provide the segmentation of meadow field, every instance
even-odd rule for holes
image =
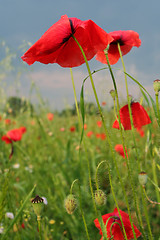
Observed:
[[[65,15],[60,20],[62,25],[68,26],[71,35],[63,36],[58,47],[46,49],[44,38],[40,40],[43,44],[35,43],[21,58],[30,65],[37,61],[44,63],[52,63],[56,62],[63,67],[70,67],[75,103],[71,108],[59,112],[52,109],[43,102],[43,98],[39,95],[39,104],[35,105],[26,99],[15,96],[8,97],[1,99],[2,104],[0,115],[0,132],[1,136],[0,147],[0,239],[25,240],[43,239],[48,240],[127,240],[131,239],[160,240],[160,180],[159,176],[160,170],[160,134],[159,130],[160,124],[159,98],[160,80],[156,79],[153,84],[155,96],[151,96],[138,80],[129,74],[125,69],[122,55],[127,54],[133,46],[139,47],[141,43],[138,34],[132,31],[117,31],[115,35],[120,36],[120,40],[114,40],[92,22],[87,21],[86,35],[73,28],[75,23],[84,25],[76,19],[70,19]],[[106,62],[105,68],[110,73],[114,88],[110,91],[113,101],[112,106],[108,106],[107,102],[100,102],[97,93],[92,76],[100,70],[90,70],[88,62],[98,52],[97,40],[103,41],[99,45],[104,51],[96,58]],[[122,63],[122,69],[127,96],[123,103],[119,101],[119,94],[111,65],[115,64],[120,59]],[[79,66],[85,62],[89,74],[82,81],[80,96],[76,95],[72,70],[75,66]],[[128,81],[133,81],[140,88],[141,96],[134,102],[128,91]],[[90,81],[95,98],[95,102],[85,102],[85,80]],[[88,40],[83,42],[80,34],[84,34],[84,38],[89,36],[91,24],[91,30],[96,30],[103,38],[96,36],[91,45]],[[109,50],[116,47],[116,57],[111,58]],[[65,56],[61,54],[55,57],[55,53],[63,46]],[[126,36],[132,39],[129,48],[125,41]],[[2,67],[6,64],[7,60],[1,62]],[[101,54],[104,54],[105,59],[101,59]],[[3,67],[0,74],[3,78]],[[80,45],[76,38],[82,41]],[[78,55],[75,59],[74,52]],[[49,30],[46,34],[52,34]],[[58,24],[54,27],[59,28]],[[104,44],[104,35],[106,39]]]

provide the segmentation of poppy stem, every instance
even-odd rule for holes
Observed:
[[[130,181],[133,194],[135,207],[137,217],[140,227],[141,225],[141,230],[143,233],[143,234],[145,238],[144,229],[143,231],[143,226],[141,214],[138,208],[138,207],[135,190],[133,184],[132,176],[132,172],[130,168],[129,159],[129,157],[127,157],[125,147],[125,140],[123,134],[121,122],[119,110],[120,110],[120,106],[119,101],[117,88],[115,79],[111,66],[109,62],[108,54],[106,54],[105,53],[108,66],[112,79],[115,91],[116,98],[117,102],[117,106],[118,118],[119,126],[121,137],[123,148],[124,153],[126,162],[127,163],[128,173],[129,173],[128,176]],[[130,217],[131,224],[135,240],[136,238],[137,240],[136,235],[133,227],[133,223],[131,217],[129,205],[127,196],[124,188],[123,187],[124,191],[125,197],[127,205],[129,217]],[[120,176],[119,178],[121,178]]]
[[[82,125],[79,111],[78,103],[76,93],[74,81],[72,68],[70,68],[71,77],[74,94],[74,97],[76,108],[78,118],[79,124],[79,128],[82,129]]]
[[[138,170],[141,171],[141,168],[139,159],[138,154],[136,141],[134,131],[134,127],[131,108],[130,101],[130,99],[128,89],[127,77],[125,73],[124,76],[125,74],[125,81],[127,96],[128,106],[130,119],[131,123],[131,127],[133,139],[135,147],[136,154],[136,158],[138,161]],[[152,240],[153,238],[150,225],[148,214],[146,206],[144,199],[144,196],[141,188],[141,195],[144,208],[144,210],[145,216],[147,220],[148,228],[151,238]],[[124,73],[126,72],[125,65],[123,59],[121,50],[120,45],[119,43],[117,44],[121,60],[123,68]]]
[[[96,101],[99,111],[102,121],[104,127],[108,142],[112,155],[112,159],[114,160],[114,165],[115,163],[116,168],[121,184],[123,190],[125,194],[126,200],[128,202],[124,186],[118,168],[117,163],[115,158],[113,149],[110,138],[109,133],[106,126],[102,112],[98,98],[96,90],[92,76],[92,75],[87,59],[83,50],[77,39],[72,34],[73,39],[75,40],[81,51],[84,58],[89,75],[92,87],[95,97]],[[119,213],[120,219],[122,223],[123,230],[125,234],[125,239],[127,240],[127,237],[124,226],[120,212],[118,204],[116,198],[113,188],[111,176],[111,171],[108,163],[109,174],[109,178],[112,194],[117,208]],[[92,185],[91,186],[91,191],[92,197],[94,200],[93,190]],[[91,181],[91,178],[88,179]],[[95,199],[94,201],[94,205],[95,203]],[[90,171],[89,174],[91,174]]]
[[[156,93],[155,96],[156,100],[156,104],[157,112],[159,123],[160,125],[160,117],[159,104],[159,93]]]
[[[70,194],[72,194],[74,184],[77,182],[78,182],[79,192],[79,200],[81,213],[84,225],[87,237],[88,240],[90,240],[89,234],[87,226],[85,219],[84,214],[82,207],[82,199],[80,186],[79,179],[75,179],[72,183],[70,190]]]
[[[83,141],[85,153],[86,155],[88,168],[89,178],[90,189],[93,202],[94,210],[95,208],[95,212],[97,215],[97,210],[95,201],[94,196],[92,184],[91,175],[91,171],[90,164],[88,156],[87,148],[85,143],[85,139],[83,137]],[[73,75],[72,71],[70,69],[71,73],[72,83],[73,85],[74,95],[76,107],[76,109],[78,117],[80,129],[82,130],[82,125],[79,112],[77,100],[75,88],[74,82]]]
[[[143,187],[144,194],[148,201],[152,204],[160,205],[160,202],[152,201],[148,196],[146,192],[145,187]]]
[[[104,162],[108,163],[106,162],[108,161],[105,160],[101,161],[98,165],[96,169],[95,180],[97,190],[99,190],[98,177],[98,169],[100,168],[101,164],[106,163]]]

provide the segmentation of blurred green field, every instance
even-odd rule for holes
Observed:
[[[67,213],[64,207],[64,201],[70,192],[70,186],[75,179],[79,179],[82,197],[82,205],[90,236],[92,240],[100,239],[99,231],[94,225],[94,219],[96,218],[93,207],[89,185],[87,163],[83,145],[80,146],[80,141],[81,131],[79,128],[77,116],[68,111],[62,117],[58,113],[54,113],[54,117],[52,121],[48,120],[47,115],[50,110],[42,107],[38,112],[32,113],[29,107],[25,112],[20,112],[14,117],[12,113],[12,109],[8,106],[10,114],[5,115],[2,111],[0,124],[1,136],[5,134],[8,130],[25,126],[27,130],[20,142],[14,142],[14,152],[12,157],[9,161],[9,156],[11,149],[10,145],[0,140],[0,219],[2,235],[13,220],[6,217],[6,212],[11,212],[15,215],[33,186],[36,185],[32,198],[38,195],[47,199],[48,204],[44,204],[42,215],[42,239],[49,240],[82,240],[86,239],[86,235],[79,206],[79,202],[76,211],[71,215]],[[99,133],[104,133],[103,126],[98,126],[97,121],[102,121],[99,115],[96,111],[91,114],[86,114],[85,121],[87,127],[84,131],[84,137],[86,141],[87,150],[91,167],[91,174],[93,187],[95,191],[95,174],[97,166],[101,161],[106,160],[110,165],[113,186],[120,209],[127,212],[124,196],[111,155],[107,140],[103,134],[101,140]],[[135,131],[138,155],[142,168],[153,182],[160,181],[159,177],[160,165],[159,158],[160,154],[159,143],[159,130],[151,108],[148,108],[148,112],[152,119],[152,124],[147,125],[143,128],[145,137],[141,137],[139,133]],[[30,199],[25,206],[18,219],[5,238],[8,239],[19,240],[17,239],[28,240],[39,239],[39,236],[36,217]],[[142,213],[146,236],[148,234],[148,229],[146,220],[144,214],[140,186],[138,179],[137,159],[135,157],[134,143],[130,131],[125,131],[125,137],[130,158],[135,190],[138,197],[138,207]],[[110,188],[108,177],[108,169],[106,164],[102,164],[98,172],[99,183],[101,188],[105,191],[107,198],[106,205],[100,208],[102,215],[113,211],[115,204]],[[133,202],[133,194],[128,179],[128,172],[125,160],[117,153],[115,153],[117,163],[125,188],[129,201],[131,212],[135,224],[139,229],[138,225]],[[160,222],[159,205],[152,204],[147,201],[145,201],[154,238],[158,240]],[[106,106],[102,106],[104,116],[106,125],[108,127],[113,146],[117,144],[121,144],[120,134],[118,130],[111,127],[115,119],[112,107],[109,111]],[[152,183],[148,180],[146,190],[151,199],[157,201],[157,193],[156,189]],[[79,196],[78,185],[75,184],[73,191],[78,202]],[[10,123],[7,125],[5,119],[11,119]],[[70,130],[74,125],[75,131]]]

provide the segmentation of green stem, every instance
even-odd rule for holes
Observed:
[[[121,125],[120,112],[119,114],[120,106],[119,101],[117,88],[115,79],[111,66],[109,62],[108,56],[106,53],[106,58],[108,66],[112,79],[115,91],[116,98],[117,102],[117,107],[118,117],[120,133],[123,147],[123,149],[128,170],[128,176],[130,181],[133,194],[134,202],[137,218],[144,236],[145,236],[143,228],[142,220],[140,214],[138,207],[137,201],[136,199],[136,195],[132,180],[132,172],[130,168],[129,159],[129,155],[127,158],[125,147],[125,142],[122,129],[124,127]],[[125,188],[124,187],[124,192],[127,205],[128,212],[131,223],[132,228],[133,232],[134,238],[137,239],[136,236],[131,216],[130,211],[128,200],[125,190]],[[115,100],[114,101],[115,103]]]
[[[152,201],[148,196],[146,192],[145,187],[143,187],[144,194],[146,198],[149,202],[153,204],[160,205],[160,202]]]
[[[144,209],[145,217],[147,224],[150,236],[150,239],[153,240],[153,239],[150,223],[148,213],[146,203],[144,196],[143,188],[141,185],[141,194],[143,197],[142,196],[142,201]]]
[[[157,112],[159,122],[160,124],[160,117],[159,104],[159,95],[158,91],[155,95],[156,100],[156,104]]]
[[[70,193],[71,195],[72,193],[74,184],[77,182],[78,182],[79,190],[79,200],[81,213],[84,225],[87,237],[88,240],[90,240],[89,234],[87,226],[85,219],[84,214],[82,207],[82,199],[80,186],[79,181],[77,178],[76,180],[74,180],[71,186]]]
[[[97,190],[99,190],[98,177],[98,170],[102,163],[103,165],[104,162],[108,163],[106,162],[108,161],[104,160],[102,161],[98,164],[98,165],[96,169],[95,180]]]
[[[158,181],[156,171],[156,166],[155,159],[153,159],[152,163],[152,167],[153,177],[155,184],[158,185]],[[157,188],[156,189],[157,201],[160,202],[160,194]],[[160,211],[160,207],[159,205],[159,209]]]
[[[72,81],[72,83],[74,94],[75,103],[76,107],[77,114],[79,123],[79,128],[82,129],[82,125],[79,111],[78,103],[77,99],[75,86],[74,81],[72,68],[70,68],[71,77]]]
[[[106,126],[102,112],[98,98],[95,87],[92,76],[88,62],[84,52],[81,46],[77,40],[74,36],[73,34],[72,36],[74,40],[75,40],[81,51],[84,58],[89,75],[92,87],[96,101],[99,111],[102,121],[104,127],[108,142],[110,149],[112,153],[112,158],[114,159],[114,163],[116,167],[117,172],[119,176],[121,184],[123,187],[124,193],[125,191],[123,184],[118,168],[116,161],[114,157],[113,147],[112,146],[109,134]],[[123,229],[123,230],[125,234],[125,239],[127,240],[127,237],[124,226],[120,212],[119,208],[115,195],[112,184],[110,172],[110,168],[109,171],[109,178],[112,192],[119,214]],[[94,198],[94,195],[93,196]],[[95,201],[94,202],[95,204]]]
[[[41,216],[37,216],[38,227],[39,233],[39,239],[42,240],[42,235],[41,222]]]
[[[87,162],[88,171],[89,177],[89,182],[91,194],[94,208],[96,214],[97,216],[97,209],[94,197],[93,189],[92,185],[91,174],[91,169],[89,160],[87,146],[86,148],[85,138],[83,138],[83,143],[86,156]],[[70,69],[71,73],[72,82],[74,93],[75,103],[77,107],[76,108],[78,119],[80,128],[82,131],[82,125],[80,117],[78,105],[77,101],[77,97],[76,94],[74,81],[72,72]],[[82,168],[82,163],[81,166]]]
[[[126,74],[124,74],[125,78],[125,83],[126,87],[127,97],[129,113],[131,124],[131,129],[134,143],[136,154],[136,158],[138,161],[138,168],[139,172],[141,172],[141,168],[139,159],[138,154],[136,141],[134,131],[134,127],[131,108],[130,101],[130,99],[128,89],[127,77]],[[144,210],[145,216],[147,220],[148,227],[151,238],[152,240],[153,238],[150,225],[148,214],[144,198],[144,195],[142,191],[141,192],[142,201],[144,205]],[[118,48],[122,64],[124,73],[126,72],[126,71],[123,59],[121,50],[120,45],[118,42]]]

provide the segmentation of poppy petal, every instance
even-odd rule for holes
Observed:
[[[133,121],[133,124],[135,128],[140,128],[144,125],[150,124],[151,122],[151,121],[146,111],[143,107],[143,106],[138,103],[139,102],[135,102],[131,104],[131,108]],[[120,112],[120,117],[121,123],[125,131],[126,130],[131,130],[131,123],[129,113],[128,104],[127,104],[120,109],[119,114]],[[111,127],[119,129],[119,123],[117,119],[116,119]]]
[[[80,65],[85,62],[84,58],[76,42],[72,37],[73,34],[82,47],[88,60],[92,59],[98,51],[104,50],[109,43],[114,39],[110,36],[102,29],[91,20],[82,21],[76,18],[68,18],[67,15],[63,15],[59,21],[51,26],[33,46],[22,56],[22,60],[27,62],[30,65],[37,61],[45,64],[52,63],[57,63],[63,67],[75,67]]]
[[[110,44],[108,52],[108,55],[109,63],[112,65],[118,62],[120,56],[117,44],[119,43],[121,48],[122,55],[126,55],[132,48],[134,46],[139,47],[141,44],[141,40],[139,39],[139,35],[138,33],[131,30],[123,31],[119,30],[121,31],[117,31],[111,32],[108,34],[114,39]],[[104,51],[99,51],[96,56],[96,60],[97,60],[105,64],[107,64],[106,56],[105,55]]]
[[[2,139],[0,140],[5,141],[6,144],[11,144],[12,142],[12,140],[5,135],[0,138]]]

